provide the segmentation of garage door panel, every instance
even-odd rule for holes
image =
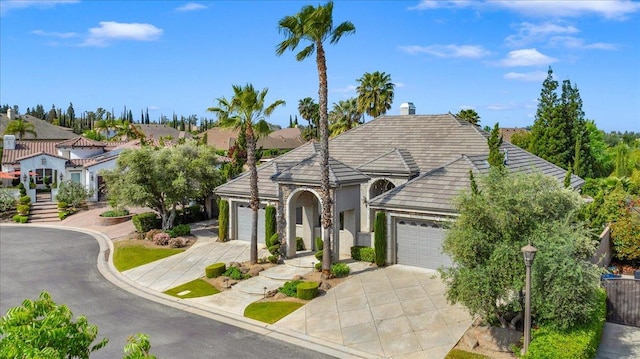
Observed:
[[[428,221],[402,220],[396,224],[397,252],[397,263],[402,264],[427,268],[436,269],[442,266],[447,267],[452,266],[452,261],[447,255],[442,253],[442,244],[445,232],[442,227]]]
[[[238,226],[238,240],[250,242],[251,238],[252,215],[253,215],[252,209],[248,207],[248,204],[243,204],[238,206],[237,210]],[[258,231],[257,238],[259,244],[264,244],[265,240],[265,211],[262,207],[258,211]]]

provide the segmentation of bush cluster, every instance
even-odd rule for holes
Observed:
[[[238,267],[229,267],[224,273],[223,275],[235,280],[240,280],[250,278],[250,274],[243,274]]]
[[[175,237],[186,236],[191,234],[191,229],[189,225],[187,224],[180,224],[175,226],[170,230],[168,232],[171,237]]]
[[[155,244],[163,246],[168,245],[171,238],[169,234],[164,232],[161,232],[154,235],[152,240]]]
[[[21,223],[27,223],[29,217],[24,215],[16,214],[18,215],[14,215],[12,219],[13,219],[14,222]]]
[[[290,297],[296,297],[297,295],[297,286],[303,281],[297,280],[293,280],[295,281],[291,281],[285,282],[285,283],[282,287],[278,288],[278,292],[284,293],[286,295]]]
[[[120,217],[127,216],[129,213],[129,211],[125,209],[119,209],[114,210],[111,210],[103,212],[101,215],[103,217],[111,218],[112,217]]]
[[[176,237],[174,238],[170,238],[168,242],[168,246],[172,248],[181,248],[185,246],[186,246],[187,241],[184,238],[180,237]]]
[[[162,233],[163,231],[159,229],[152,229],[145,233],[144,239],[151,241],[152,241],[154,236],[159,233]]]
[[[597,297],[597,303],[596,310],[592,312],[592,315],[589,322],[567,330],[561,330],[546,326],[542,326],[532,332],[532,339],[525,359],[587,359],[594,358],[598,348],[604,325],[606,318],[606,293],[603,288],[598,290]]]
[[[296,237],[296,250],[298,251],[302,251],[306,250],[305,244],[303,238],[299,237]]]
[[[147,212],[143,213],[132,216],[132,222],[136,229],[137,233],[145,233],[153,229],[159,228],[161,225],[160,219],[157,216],[155,212]]]
[[[375,253],[375,249],[370,247],[364,246],[354,246],[350,248],[351,253],[351,257],[355,260],[369,262],[374,262],[376,258]]]
[[[1,190],[0,188],[0,212],[4,212],[12,209],[16,207],[16,203],[15,198],[11,192],[10,190],[2,188]]]
[[[331,270],[332,275],[339,278],[348,276],[350,272],[350,267],[345,263],[336,263],[332,265]]]

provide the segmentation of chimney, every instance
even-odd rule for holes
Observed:
[[[416,109],[413,103],[411,102],[405,102],[400,105],[400,115],[415,115],[416,111]]]
[[[9,120],[11,121],[15,119],[14,112],[13,114],[13,109],[9,108],[7,110],[7,115]]]
[[[3,140],[3,145],[5,150],[15,150],[16,140],[14,135],[4,135]]]

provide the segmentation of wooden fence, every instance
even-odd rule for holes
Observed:
[[[630,279],[624,279],[607,279],[603,281],[603,286],[607,293],[607,321],[614,323],[632,326],[636,327],[640,327],[640,280]]]

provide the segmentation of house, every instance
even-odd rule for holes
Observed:
[[[299,128],[284,128],[272,132],[268,135],[257,140],[256,147],[258,149],[283,151],[287,151],[298,147],[305,143]],[[217,149],[227,151],[236,143],[240,129],[215,127],[204,132],[207,138],[207,144]]]
[[[452,201],[459,192],[469,188],[469,171],[483,173],[488,171],[488,133],[450,113],[438,115],[415,115],[413,104],[402,104],[400,116],[382,116],[329,140],[329,172],[334,223],[331,231],[333,255],[349,256],[351,245],[372,246],[375,212],[384,210],[387,220],[387,262],[430,268],[451,265],[451,259],[440,251],[445,234],[445,224],[456,217],[456,210]],[[315,250],[314,238],[321,236],[320,153],[318,143],[310,142],[258,167],[258,180],[260,201],[258,239],[264,242],[264,206],[276,206],[277,212],[278,232],[282,234],[287,245],[287,256],[296,255],[296,237],[302,237],[307,249]],[[216,188],[215,193],[230,202],[229,238],[249,241],[251,228],[251,210],[249,206],[249,175],[246,173]],[[563,181],[566,171],[505,141],[501,148],[505,153],[506,168],[514,172],[540,171]],[[571,185],[579,188],[584,181],[576,176],[571,176]]]
[[[71,129],[64,127],[54,125],[48,122],[29,115],[21,115],[20,117],[34,126],[35,137],[31,134],[25,134],[24,140],[28,139],[35,141],[58,141],[70,139],[78,136],[77,134],[73,133]],[[9,109],[7,114],[0,114],[0,135],[5,133],[8,123],[17,117],[14,113],[12,109]],[[2,138],[0,138],[0,147],[3,147]]]
[[[511,142],[511,139],[513,135],[518,134],[528,134],[532,131],[526,128],[521,128],[515,127],[517,128],[500,128],[500,134],[503,138],[506,141]]]
[[[181,131],[175,128],[165,125],[161,124],[135,124],[135,126],[139,131],[145,135],[146,139],[169,139],[175,141],[183,138],[185,139],[189,139],[193,137],[190,133],[185,131]]]

